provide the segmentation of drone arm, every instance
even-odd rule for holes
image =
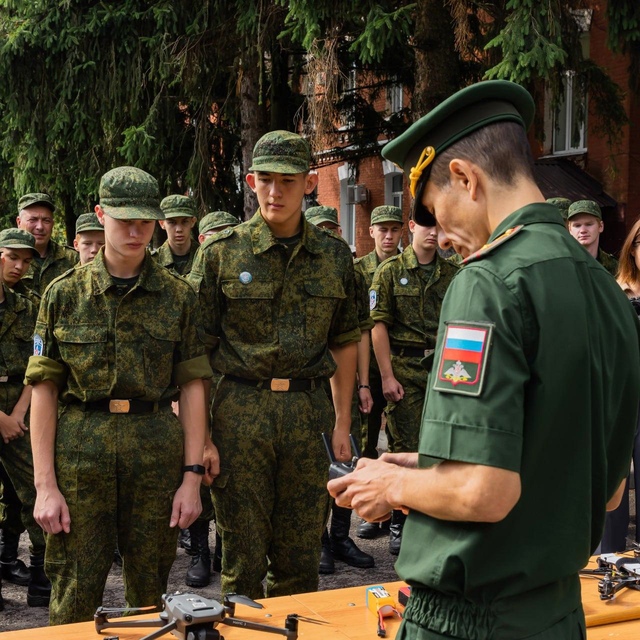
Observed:
[[[162,627],[166,624],[163,620],[157,619],[123,621],[113,621],[106,619],[100,620],[96,619],[95,622],[96,630],[99,634],[104,629],[120,627]]]
[[[165,625],[160,629],[149,634],[139,640],[155,640],[168,633],[176,629],[177,623],[175,620],[170,623]]]
[[[256,631],[279,634],[284,636],[290,640],[296,640],[298,636],[297,624],[291,624],[292,629],[286,628],[275,627],[259,623],[251,622],[231,617],[226,617],[220,622],[230,626],[243,628]]]

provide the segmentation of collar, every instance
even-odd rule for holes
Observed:
[[[94,260],[84,267],[90,270],[92,277],[92,291],[95,296],[103,293],[113,285],[113,280],[111,275],[108,271],[104,259],[104,246],[99,251]],[[144,260],[140,274],[135,287],[140,287],[148,291],[158,291],[162,289],[164,284],[158,274],[158,270],[154,268],[154,260],[148,251],[146,251]]]
[[[278,244],[277,240],[258,209],[256,213],[247,223],[251,239],[253,253],[257,255],[265,252],[273,246]],[[304,216],[302,216],[302,223],[301,244],[308,251],[314,254],[318,254],[323,251],[325,234],[319,229],[305,220]]]
[[[525,226],[530,224],[543,223],[548,223],[557,224],[565,229],[565,224],[559,211],[556,206],[543,202],[526,205],[512,213],[508,216],[499,224],[491,235],[487,242],[488,245],[494,240],[505,233],[509,229],[522,225]]]

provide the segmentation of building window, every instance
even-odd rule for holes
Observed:
[[[564,94],[556,109],[554,120],[553,135],[553,154],[567,154],[584,153],[587,148],[586,134],[587,128],[586,118],[587,110],[585,101],[581,104],[578,92],[574,90],[576,81],[574,72],[567,72],[564,81]],[[580,122],[580,114],[584,114],[584,120]]]
[[[355,185],[355,167],[347,163],[338,167],[338,174],[340,185],[340,224],[342,231],[342,236],[348,243],[352,251],[355,251],[355,236],[356,222],[355,205],[349,203],[349,191],[348,187]]]
[[[397,83],[392,83],[387,88],[387,111],[390,116],[401,111],[403,107],[403,88],[401,84]]]
[[[383,170],[385,178],[385,204],[396,206],[402,209],[403,203],[403,194],[404,178],[403,173],[399,171],[397,166],[393,163],[385,160],[383,163]]]

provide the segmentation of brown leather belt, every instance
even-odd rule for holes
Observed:
[[[76,405],[83,411],[98,411],[115,414],[143,414],[156,413],[162,408],[170,406],[173,400],[166,399],[155,402],[132,399],[104,399],[98,401],[79,403]]]
[[[393,347],[392,345],[391,350],[392,355],[402,357],[416,357],[423,358],[428,356],[434,353],[434,349],[423,349],[415,347]]]
[[[321,386],[327,378],[296,379],[284,378],[274,378],[259,380],[245,378],[229,374],[225,374],[225,379],[241,384],[263,390],[270,390],[276,392],[295,392],[313,390]]]

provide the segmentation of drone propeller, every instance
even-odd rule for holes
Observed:
[[[328,621],[311,618],[306,616],[295,613],[287,615],[287,618],[294,618],[299,621],[309,622],[310,623],[322,625],[331,625]]]
[[[230,593],[224,596],[225,603],[242,604],[254,608],[261,609],[265,607],[263,605],[248,597],[240,594]]]

